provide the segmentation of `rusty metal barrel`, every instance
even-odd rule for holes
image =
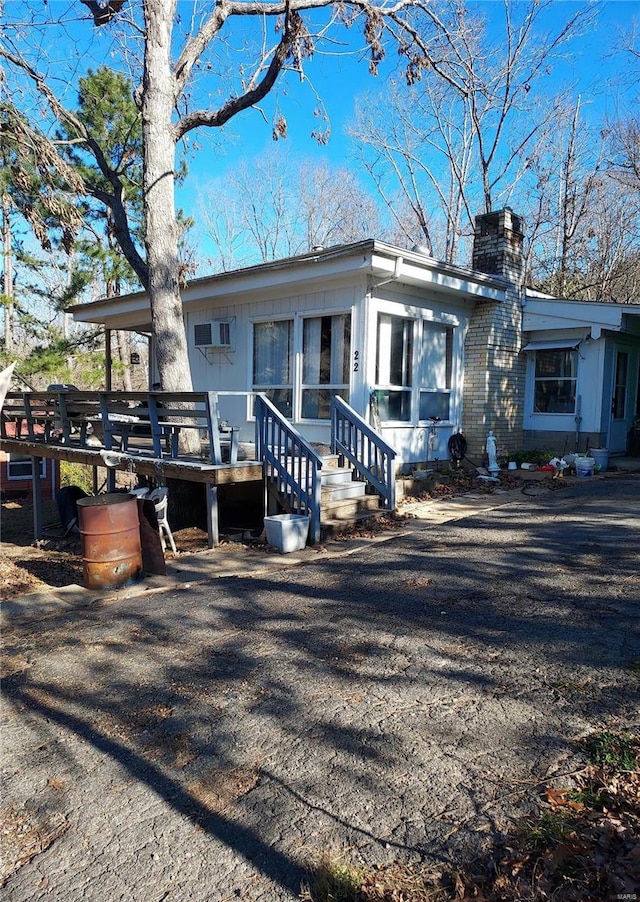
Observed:
[[[81,498],[77,503],[82,545],[84,580],[85,587],[91,589],[115,589],[135,582],[142,578],[142,556],[137,498],[128,494],[108,493],[91,497]]]

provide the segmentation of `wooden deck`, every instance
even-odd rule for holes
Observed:
[[[175,478],[205,485],[209,548],[219,542],[218,487],[263,479],[262,463],[255,460],[237,461],[237,430],[220,428],[217,415],[217,393],[139,393],[125,397],[120,393],[10,393],[2,412],[3,424],[0,446],[5,452],[27,456],[34,460],[33,480],[34,536],[37,540],[43,536],[41,489],[37,460],[45,458],[91,466],[95,476],[99,467],[106,470],[108,491],[115,490],[115,474],[118,470],[151,478],[160,484]],[[202,453],[200,457],[181,453],[178,438],[183,428],[200,430],[202,438]],[[137,402],[136,417],[132,418],[135,428],[123,438],[122,422],[113,411],[123,412],[123,401]],[[10,431],[5,428],[8,421],[17,427]],[[36,435],[36,424],[44,428]]]
[[[207,519],[209,547],[217,546],[219,539],[217,487],[252,481],[262,481],[263,471],[260,461],[241,461],[234,464],[214,464],[187,458],[177,459],[146,456],[139,453],[107,452],[102,449],[72,447],[24,439],[9,439],[1,438],[0,447],[6,452],[29,456],[35,459],[46,458],[68,461],[106,470],[112,481],[111,490],[114,486],[116,470],[149,477],[161,483],[170,478],[205,484],[207,493]],[[40,481],[37,476],[33,481],[34,538],[41,539],[43,535]],[[111,465],[107,467],[102,453],[108,454]],[[38,473],[40,468],[34,464],[33,472]]]

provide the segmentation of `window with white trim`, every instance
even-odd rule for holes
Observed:
[[[348,401],[349,395],[351,327],[351,316],[347,313],[305,318],[303,322],[303,348],[301,402],[301,415],[303,419],[329,419],[330,415],[331,396],[337,395]]]
[[[253,331],[253,386],[254,390],[265,394],[285,417],[292,419],[293,401],[293,346],[294,324],[293,319],[254,323]]]
[[[576,405],[578,351],[574,348],[549,348],[535,350],[533,412],[548,414],[575,414]]]
[[[419,420],[435,419],[450,420],[450,400],[452,381],[453,355],[453,327],[423,320],[422,341],[422,360],[419,399]]]
[[[17,454],[7,454],[7,480],[19,480],[32,479],[33,470],[32,467],[32,459],[30,456]],[[41,478],[46,477],[46,460],[40,457],[40,474]]]
[[[413,333],[415,320],[381,313],[378,317],[376,366],[376,396],[379,416],[382,421],[411,421],[411,407],[413,372]]]

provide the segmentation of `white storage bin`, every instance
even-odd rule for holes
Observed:
[[[264,522],[267,542],[274,547],[278,548],[281,553],[288,553],[301,550],[306,546],[309,528],[309,519],[306,515],[290,514],[279,514],[281,515],[268,516],[264,518]]]

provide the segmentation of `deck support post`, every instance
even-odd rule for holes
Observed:
[[[218,504],[218,497],[217,486],[207,483],[206,488],[207,527],[208,537],[208,547],[213,548],[219,544]]]
[[[33,509],[34,535],[35,541],[43,538],[42,496],[41,483],[41,468],[42,458],[33,456],[31,459],[32,465],[32,487]]]

